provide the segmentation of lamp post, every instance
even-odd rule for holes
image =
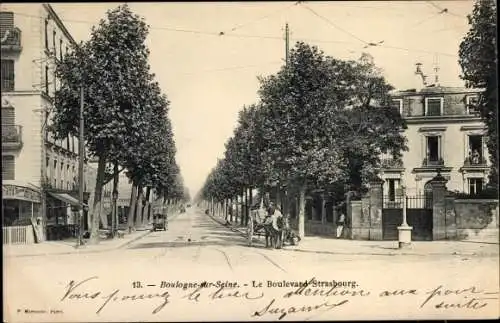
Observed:
[[[398,248],[402,249],[411,247],[411,235],[412,227],[408,225],[407,220],[407,205],[406,186],[401,186],[403,200],[402,207],[402,212],[403,218],[401,226],[398,227]]]

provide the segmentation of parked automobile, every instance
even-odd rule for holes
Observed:
[[[153,231],[160,230],[160,229],[166,231],[168,224],[168,222],[167,215],[158,213],[153,215]]]

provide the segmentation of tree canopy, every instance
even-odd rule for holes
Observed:
[[[234,187],[261,188],[283,184],[299,190],[303,196],[306,189],[317,188],[343,195],[347,183],[348,189],[362,191],[370,179],[377,174],[380,164],[380,156],[384,153],[391,153],[394,158],[400,158],[402,151],[406,150],[406,140],[402,133],[406,126],[400,112],[392,108],[389,92],[392,88],[385,80],[368,55],[364,55],[357,61],[345,61],[326,56],[316,47],[299,41],[290,53],[289,64],[273,75],[260,78],[259,103],[245,108],[240,112],[237,126],[232,137],[227,142],[224,158],[220,160],[207,178],[201,194],[204,198],[214,197],[221,199],[235,195]]]
[[[61,81],[55,95],[55,110],[52,130],[58,138],[64,138],[69,134],[77,136],[79,131],[80,88],[84,89],[84,130],[85,144],[89,154],[98,158],[97,179],[95,189],[92,235],[96,237],[99,224],[99,211],[103,185],[113,174],[106,174],[109,163],[118,164],[127,169],[127,174],[136,187],[152,189],[171,198],[184,195],[184,187],[178,188],[180,174],[175,159],[176,150],[170,120],[168,114],[170,102],[162,92],[148,63],[149,51],[145,44],[148,33],[148,27],[143,18],[133,13],[127,5],[122,5],[107,12],[106,19],[102,19],[97,27],[93,27],[90,40],[81,43],[56,64],[56,75]]]
[[[477,0],[474,5],[472,14],[468,15],[468,22],[471,27],[467,34],[461,42],[459,52],[459,60],[463,73],[462,77],[466,82],[466,87],[471,87],[485,89],[480,95],[477,108],[488,129],[488,138],[487,145],[490,157],[491,167],[491,171],[489,177],[489,183],[491,187],[498,188],[498,108],[497,53],[497,11],[496,2],[492,0]]]

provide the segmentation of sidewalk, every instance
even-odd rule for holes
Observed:
[[[133,232],[129,234],[127,233],[121,238],[116,237],[115,239],[101,240],[97,245],[89,245],[87,244],[76,248],[76,239],[72,239],[59,241],[45,241],[39,244],[23,245],[3,245],[3,251],[4,257],[24,257],[35,256],[56,255],[69,254],[92,253],[102,252],[122,248],[147,235],[152,232],[147,228]]]
[[[284,249],[299,252],[305,252],[322,254],[343,255],[382,255],[386,256],[407,255],[427,256],[448,255],[471,256],[498,257],[500,245],[497,243],[478,241],[414,241],[409,249],[398,249],[398,241],[373,241],[359,240],[337,239],[328,237],[308,236],[300,241],[298,246],[293,246],[287,245]],[[237,226],[228,226],[232,231],[236,231],[245,236],[247,235],[245,227]],[[219,216],[208,215],[215,221],[222,225],[225,225],[225,220]],[[254,237],[257,241],[259,237]]]

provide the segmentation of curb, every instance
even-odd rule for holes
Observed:
[[[123,248],[136,241],[142,238],[151,233],[151,230],[147,230],[147,231],[140,235],[118,246],[105,248],[103,249],[97,250],[73,249],[73,251],[69,251],[50,253],[27,254],[25,255],[11,255],[5,257],[7,258],[13,258],[30,257],[43,256],[60,255],[79,254],[98,253],[110,251],[119,249]]]
[[[152,233],[152,230],[145,230],[147,231],[133,239],[122,244],[117,247],[109,249],[108,251],[110,250],[117,249],[121,249],[144,237]]]
[[[423,257],[428,256],[461,256],[478,257],[476,256],[485,257],[498,257],[498,254],[490,253],[459,253],[455,252],[451,253],[431,253],[420,253],[396,250],[386,253],[362,252],[357,252],[353,253],[349,252],[340,252],[320,250],[311,250],[296,248],[292,249],[281,249],[285,251],[308,253],[324,254],[333,255],[343,255],[362,256],[366,255],[377,256],[419,256]],[[246,237],[246,232],[238,228],[230,226],[225,226],[225,222],[210,214],[207,215],[215,222],[223,226],[239,233]],[[496,243],[480,242],[473,242],[480,244],[494,244]],[[456,241],[459,242],[468,242],[472,243],[472,241]]]

